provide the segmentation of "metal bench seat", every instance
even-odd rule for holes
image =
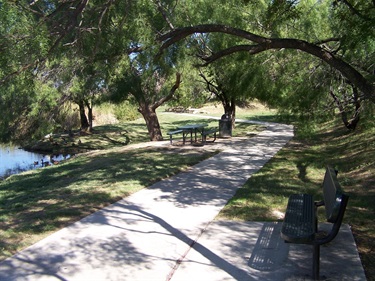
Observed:
[[[183,138],[183,142],[185,145],[186,134],[185,136],[185,131],[180,129],[172,131],[170,131],[167,133],[170,137],[170,144],[172,144],[172,136],[178,134],[182,133]]]
[[[294,194],[289,197],[288,204],[283,225],[282,224],[281,237],[285,240],[289,242],[298,243],[308,243],[314,240],[316,231],[316,214],[314,201],[313,196],[306,194]]]

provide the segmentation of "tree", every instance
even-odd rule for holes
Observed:
[[[130,95],[134,97],[138,104],[138,110],[142,115],[146,123],[149,135],[151,141],[156,141],[163,140],[163,138],[156,112],[158,107],[172,99],[181,82],[181,74],[177,72],[173,83],[170,78],[171,67],[164,67],[160,64],[151,63],[148,59],[144,60],[144,56],[148,56],[145,51],[131,57],[127,56],[120,62],[116,69],[109,88],[112,96],[112,100],[119,101],[125,99]]]
[[[227,86],[229,86],[223,80],[221,75],[214,70],[208,71],[206,75],[203,71],[200,72],[200,76],[203,80],[206,85],[206,90],[214,95],[221,103],[224,109],[224,114],[229,117],[232,121],[232,128],[234,125],[235,120],[236,98],[234,94],[235,93],[231,93]]]
[[[211,71],[231,93],[227,100],[245,96],[256,97],[270,104],[277,105],[285,111],[293,109],[308,112],[306,105],[323,105],[324,93],[329,97],[335,96],[342,109],[347,108],[348,95],[357,97],[353,105],[360,103],[363,108],[363,101],[374,101],[374,67],[372,63],[375,50],[373,20],[373,1],[337,0],[332,2],[311,0],[301,1],[290,0],[280,1],[265,0],[255,1],[216,0],[180,1],[141,0],[137,1],[67,0],[32,1],[21,0],[4,2],[0,7],[1,19],[1,35],[0,50],[6,55],[1,57],[0,84],[3,108],[14,100],[22,101],[16,106],[17,112],[10,112],[0,126],[5,134],[11,135],[5,128],[19,126],[30,111],[30,104],[38,102],[38,78],[45,80],[51,70],[51,61],[62,61],[65,57],[70,61],[71,77],[63,81],[75,81],[80,85],[73,94],[65,91],[50,104],[58,104],[68,96],[78,98],[77,103],[92,110],[92,98],[122,79],[118,75],[141,78],[139,89],[146,95],[150,105],[160,100],[162,94],[168,95],[176,84],[175,73],[181,71],[179,67],[195,53],[204,61],[203,65],[210,65]],[[163,60],[154,60],[154,54],[158,51],[154,40],[156,35],[162,44]],[[52,87],[61,83],[56,79],[48,81]],[[333,79],[327,79],[326,73],[331,73],[337,71]],[[159,92],[155,90],[158,83],[166,86]],[[136,59],[138,64],[130,68],[129,61]],[[186,48],[182,48],[184,38],[189,38]],[[241,53],[241,61],[233,58]],[[81,127],[90,126],[90,119]],[[240,82],[231,84],[236,76]],[[304,94],[307,84],[311,90]],[[140,107],[146,104],[142,97]],[[214,77],[206,74],[207,81]],[[340,91],[343,87],[354,90]],[[253,56],[249,65],[249,54]],[[122,95],[127,96],[128,91],[124,91]],[[136,58],[135,54],[143,54]]]
[[[71,56],[70,57],[67,51],[64,58],[59,58],[49,63],[49,67],[46,70],[46,75],[48,79],[54,82],[62,97],[65,97],[65,100],[73,103],[77,105],[79,110],[80,124],[80,129],[83,131],[92,131],[93,127],[93,110],[94,104],[99,103],[102,97],[106,92],[107,90],[105,70],[106,66],[100,61],[89,63],[87,63],[87,59]]]
[[[254,83],[246,88],[241,86],[237,95],[255,97],[280,110],[306,117],[324,113],[332,102],[330,93],[332,89],[343,104],[351,100],[338,91],[344,85],[339,85],[337,81],[348,81],[352,85],[359,87],[357,103],[363,104],[359,108],[364,108],[366,101],[373,101],[373,73],[364,69],[374,69],[358,61],[363,61],[353,49],[346,47],[342,29],[344,24],[338,25],[342,19],[337,14],[337,7],[345,10],[344,0],[335,7],[328,1],[317,2],[313,0],[299,1],[265,1],[221,1],[208,10],[204,8],[210,6],[210,1],[199,1],[189,5],[189,10],[186,3],[180,5],[181,13],[185,15],[185,22],[179,21],[177,17],[170,32],[166,32],[158,38],[162,44],[161,51],[172,46],[176,48],[177,41],[180,47],[183,39],[187,39],[185,46],[192,53],[194,49],[197,56],[204,61],[203,66],[210,65],[210,69],[227,64],[223,58],[229,58],[236,66],[234,71],[240,78],[245,77]],[[369,46],[374,44],[374,31],[368,24],[361,23],[355,33],[356,40],[366,38],[364,45]],[[234,76],[224,67],[225,71],[220,72],[221,85],[225,76]],[[361,6],[355,5],[362,12],[371,8],[372,3]],[[365,47],[366,53],[362,58],[374,53],[373,49]],[[235,54],[244,53],[242,62],[236,60]],[[230,26],[223,24],[214,24],[215,22],[230,22]],[[350,24],[346,24],[344,29],[350,33]],[[175,28],[175,26],[190,26],[187,28]],[[244,64],[248,64],[248,69],[242,68]],[[202,24],[202,22],[209,22],[213,24]],[[256,55],[250,58],[249,53]],[[251,63],[255,60],[259,65]],[[357,15],[350,13],[352,18]],[[365,13],[371,16],[371,11]],[[374,17],[368,16],[367,20]]]
[[[7,141],[14,139],[20,139],[22,134],[27,133],[25,137],[30,138],[33,134],[30,130],[34,131],[41,119],[40,117],[47,112],[40,108],[42,104],[51,109],[50,99],[42,93],[48,87],[41,87],[42,78],[35,69],[37,57],[31,53],[35,51],[45,54],[48,47],[48,40],[44,37],[45,31],[42,27],[38,26],[34,28],[36,22],[33,16],[29,14],[25,14],[11,2],[5,1],[0,3],[0,110],[2,113],[2,118],[0,118],[0,140]]]
[[[139,106],[139,111],[145,119],[151,141],[158,141],[163,140],[162,134],[160,129],[160,125],[156,113],[156,109],[163,104],[173,98],[175,91],[179,88],[181,80],[181,74],[177,72],[176,75],[176,79],[174,85],[170,88],[169,93],[162,96],[158,99],[157,98],[162,91],[161,86],[162,88],[164,83],[163,78],[159,77],[157,71],[151,79],[155,78],[156,80],[153,84],[155,85],[154,89],[150,89],[146,87],[134,94],[135,97],[138,102]],[[150,90],[153,91],[150,94]]]

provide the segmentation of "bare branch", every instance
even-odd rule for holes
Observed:
[[[171,88],[168,95],[167,95],[163,97],[152,105],[152,108],[155,109],[157,108],[166,102],[172,99],[176,90],[179,88],[181,81],[181,73],[177,72],[176,75],[176,79],[175,83]]]
[[[249,40],[258,43],[265,43],[268,39],[264,37],[256,35],[252,33],[239,29],[223,25],[213,24],[208,24],[204,25],[200,25],[188,27],[181,28],[173,30],[172,31],[162,35],[157,38],[158,41],[163,43],[161,47],[161,51],[167,48],[173,44],[187,37],[196,33],[222,33],[235,36]]]
[[[165,10],[162,6],[161,2],[159,0],[155,0],[157,7],[158,11],[160,12],[164,19],[167,23],[170,29],[174,29],[174,27],[167,14]]]

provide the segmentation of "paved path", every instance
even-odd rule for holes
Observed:
[[[226,145],[223,152],[192,167],[188,172],[184,172],[146,188],[63,229],[10,258],[0,263],[0,280],[152,280],[286,280],[284,276],[301,277],[309,273],[309,265],[305,264],[292,272],[287,270],[278,275],[278,268],[283,268],[283,262],[289,264],[295,259],[288,259],[288,252],[278,237],[278,224],[212,221],[226,203],[251,175],[260,169],[293,135],[292,128],[284,125],[269,124],[268,128],[253,138]],[[265,254],[263,249],[273,249],[274,258],[268,262],[264,260]],[[356,267],[355,276],[363,277],[362,267]],[[261,237],[268,238],[267,247],[263,247]],[[357,265],[358,255],[355,250],[352,254]],[[303,262],[307,259],[296,259]],[[283,257],[276,259],[276,255]],[[292,263],[289,269],[294,268]]]

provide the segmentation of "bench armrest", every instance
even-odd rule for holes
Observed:
[[[342,194],[340,198],[340,204],[336,221],[333,223],[331,231],[325,236],[323,237],[316,238],[313,244],[318,245],[320,245],[328,243],[334,239],[337,235],[340,229],[343,219],[349,197],[347,195],[343,194]]]

